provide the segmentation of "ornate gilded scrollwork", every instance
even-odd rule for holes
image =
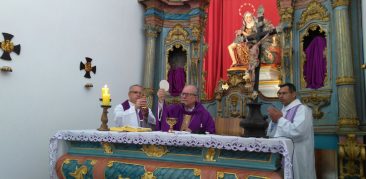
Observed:
[[[181,24],[176,24],[173,29],[170,31],[169,32],[166,38],[166,43],[170,43],[177,40],[180,41],[182,41],[186,43],[190,43],[189,34],[183,27]]]
[[[324,114],[320,109],[325,106],[330,104],[330,95],[322,95],[315,92],[311,92],[309,96],[300,97],[303,102],[304,103],[313,109],[313,115],[314,119],[320,119],[322,118]]]
[[[219,179],[224,179],[225,177],[225,175],[229,176],[233,176],[235,179],[239,179],[238,178],[237,174],[233,173],[223,172],[218,171],[216,174],[216,178]]]
[[[341,128],[345,128],[349,127],[356,128],[359,126],[359,122],[358,118],[339,118],[338,123],[338,127]]]
[[[201,174],[201,169],[197,169],[196,168],[192,169],[194,170],[194,175],[196,176],[200,176]]]
[[[338,77],[336,80],[336,84],[339,85],[351,85],[355,84],[355,79],[352,77]]]
[[[101,142],[104,152],[104,153],[109,154],[113,154],[112,148],[110,143],[106,142]]]
[[[88,170],[86,166],[84,165],[80,166],[82,167],[76,168],[77,169],[73,172],[69,174],[72,176],[76,179],[84,179],[84,176],[87,174]]]
[[[142,151],[148,156],[151,157],[161,157],[167,153],[168,153],[167,147],[165,146],[148,145],[143,145]]]
[[[303,12],[301,15],[300,22],[299,20],[298,27],[299,29],[303,28],[305,25],[307,23],[312,20],[329,21],[329,14],[327,10],[322,4],[315,0],[313,0]]]
[[[153,103],[153,99],[154,91],[152,88],[144,88],[143,92],[147,99],[147,104],[149,108],[152,108]]]
[[[193,25],[191,26],[192,32],[192,41],[200,41],[201,35],[201,28],[197,25]]]
[[[73,177],[76,179],[84,179],[88,173],[88,166],[90,170],[91,168],[89,167],[91,167],[97,163],[97,161],[95,160],[88,160],[83,163],[84,164],[79,164],[78,160],[70,159],[65,159],[62,165],[62,173],[65,178],[67,177],[64,175],[68,175]],[[76,166],[75,169],[72,167],[66,165],[72,165]],[[70,170],[71,168],[71,172]]]
[[[208,161],[212,162],[217,161],[213,158],[215,158],[215,149],[213,148],[209,148],[209,150],[208,148],[204,158],[206,160],[204,161]]]
[[[145,172],[145,174],[140,178],[143,179],[156,179],[156,178],[153,174],[153,172]]]
[[[281,22],[285,22],[289,24],[290,25],[292,24],[293,16],[294,9],[292,7],[289,7],[285,8],[281,8],[279,13],[281,17]]]
[[[349,0],[333,0],[332,5],[333,8],[335,8],[339,6],[349,6]]]
[[[161,27],[154,25],[145,25],[144,28],[145,28],[145,32],[146,36],[152,38],[156,38],[158,34],[161,30]]]
[[[352,177],[365,178],[364,169],[364,165],[366,158],[365,146],[364,144],[360,144],[357,142],[356,135],[354,134],[347,134],[347,139],[343,142],[339,144],[339,155],[340,161],[339,159],[340,178],[343,179],[346,177]]]

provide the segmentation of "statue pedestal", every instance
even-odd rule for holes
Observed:
[[[259,103],[248,103],[247,105],[249,108],[249,113],[247,117],[241,120],[240,125],[243,129],[244,127],[244,133],[243,137],[266,137],[266,130],[268,126],[268,124],[267,122],[261,113],[261,104]]]

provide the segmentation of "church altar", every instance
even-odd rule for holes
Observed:
[[[139,169],[141,174],[138,178],[147,178],[153,176],[160,178],[158,168],[153,172],[146,172],[145,169],[150,168],[140,164],[131,164],[130,159],[143,160],[158,167],[159,163],[169,162],[189,164],[178,168],[184,169],[183,173],[188,171],[187,166],[190,166],[195,175],[203,178],[205,172],[198,168],[204,166],[209,166],[209,171],[217,169],[216,178],[238,178],[234,171],[239,172],[243,170],[254,171],[275,172],[279,167],[280,155],[283,158],[284,178],[292,178],[292,162],[293,144],[290,139],[282,138],[274,138],[270,139],[262,138],[247,138],[231,136],[193,134],[177,131],[173,133],[161,132],[157,131],[151,132],[120,132],[89,130],[63,130],[57,132],[50,140],[49,152],[50,164],[50,174],[51,178],[57,178],[57,174],[69,179],[62,170],[73,168],[74,172],[66,172],[76,178],[75,174],[80,170],[86,175],[93,179],[93,174],[87,170],[93,171],[93,167],[97,168],[96,163],[106,159],[110,162],[104,162],[105,166],[98,166],[105,169],[104,174],[104,178],[116,178],[116,175],[108,175],[108,172],[118,170],[114,166],[121,168],[129,164],[134,167],[133,173],[136,174]],[[248,174],[246,178],[268,178],[257,175]],[[83,157],[84,163],[78,164],[79,157]],[[263,154],[265,159],[261,160],[258,158],[264,158],[258,154]],[[128,160],[123,162],[117,159],[126,159]],[[171,166],[164,169],[170,169],[175,168]],[[123,178],[119,174],[117,178]],[[168,176],[160,175],[163,178]],[[247,161],[244,157],[249,157]],[[201,172],[203,176],[199,176]]]

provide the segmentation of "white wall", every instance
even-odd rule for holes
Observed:
[[[11,66],[14,72],[0,74],[0,178],[17,178],[38,179],[49,178],[49,164],[48,151],[49,139],[56,131],[64,129],[97,129],[100,125],[101,108],[98,100],[102,85],[109,84],[113,106],[126,99],[129,85],[136,83],[141,83],[144,56],[143,7],[135,0],[0,0],[0,32],[6,32],[14,35],[13,42],[22,46],[21,55],[11,54],[13,61],[7,61],[0,59],[0,66]],[[87,56],[93,58],[93,65],[97,65],[97,72],[90,80],[83,77],[83,72],[79,70],[79,62],[84,61]],[[85,89],[83,85],[89,82],[95,86],[89,90]],[[112,119],[112,112],[110,108],[109,119]],[[0,36],[0,42],[4,38]]]

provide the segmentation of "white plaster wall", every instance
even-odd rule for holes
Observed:
[[[12,54],[13,61],[7,61],[0,59],[0,66],[11,66],[14,72],[8,73],[0,72],[0,178],[13,178],[40,179],[49,178],[49,160],[48,155],[49,139],[56,131],[64,129],[97,129],[100,125],[101,108],[98,100],[102,85],[109,84],[113,107],[127,97],[128,86],[135,83],[141,83],[144,56],[143,7],[135,0],[0,0],[0,32],[6,32],[14,35],[13,42],[21,45],[21,55]],[[83,72],[79,70],[79,62],[84,61],[87,56],[93,59],[93,65],[97,65],[97,72],[90,80],[83,77]],[[85,89],[84,85],[89,82],[95,86],[89,90]],[[112,119],[112,110],[110,109],[109,118]],[[0,36],[0,42],[4,38]]]

